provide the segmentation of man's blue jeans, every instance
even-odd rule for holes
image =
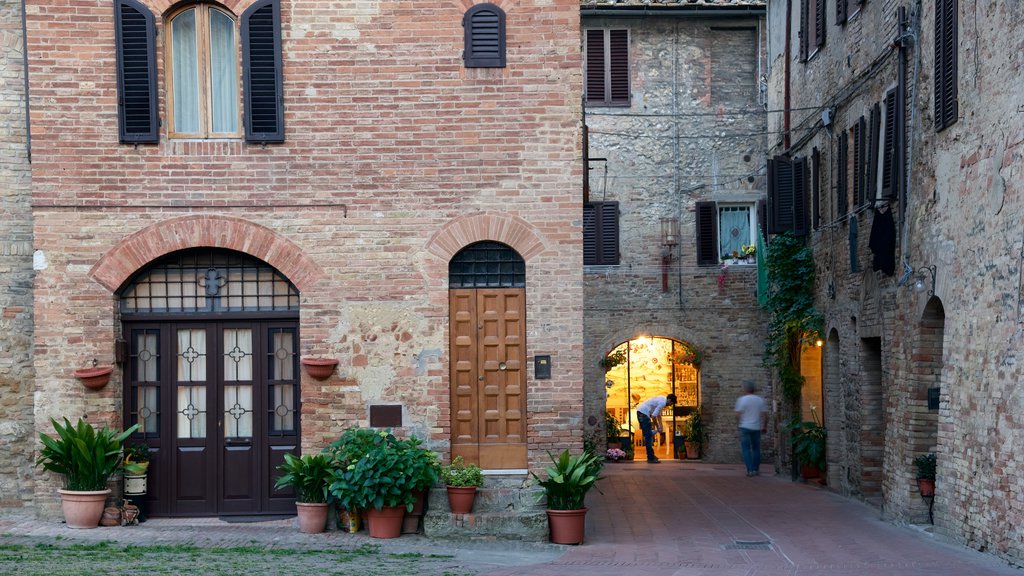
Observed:
[[[746,469],[748,473],[759,471],[761,456],[760,450],[761,430],[752,430],[744,428],[739,428],[742,454]]]
[[[654,437],[652,421],[650,417],[643,413],[637,412],[637,419],[642,432],[645,448],[646,446],[647,457],[648,461],[658,460],[653,449],[653,443]]]

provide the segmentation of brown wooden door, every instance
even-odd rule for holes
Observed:
[[[126,421],[141,424],[143,431],[135,435],[132,441],[145,441],[151,448],[153,459],[150,467],[148,500],[151,515],[190,516],[267,514],[293,510],[294,492],[273,490],[273,478],[285,452],[298,452],[298,413],[297,328],[294,322],[243,322],[196,323],[190,322],[126,325],[130,354],[126,382]]]
[[[506,289],[458,289],[450,291],[451,425],[452,457],[460,456],[487,469],[519,469],[527,467],[526,434],[525,308],[525,290],[520,288]]]

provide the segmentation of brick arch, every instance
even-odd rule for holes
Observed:
[[[539,232],[527,222],[517,217],[496,214],[478,213],[457,218],[447,223],[428,240],[426,247],[430,253],[447,262],[464,247],[475,242],[490,240],[501,242],[513,248],[527,261],[545,250],[545,243]]]
[[[176,218],[151,225],[125,238],[100,258],[90,271],[89,276],[112,292],[116,292],[132,275],[160,256],[182,249],[198,247],[227,248],[248,254],[266,262],[281,272],[302,292],[317,282],[323,275],[323,271],[299,246],[268,228],[236,217],[216,215],[196,215]]]
[[[200,3],[201,0],[192,1],[188,0],[139,0],[144,4],[148,5],[152,12],[157,16],[163,16],[173,9],[190,4]],[[241,15],[244,10],[258,0],[215,0],[207,3],[217,4],[227,9],[236,16]]]

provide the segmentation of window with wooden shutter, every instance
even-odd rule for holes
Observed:
[[[697,262],[699,266],[717,266],[720,262],[718,227],[718,211],[716,203],[712,201],[701,201],[696,203],[696,242]]]
[[[820,48],[825,45],[826,35],[826,19],[825,0],[814,0],[814,9],[815,36],[815,47]]]
[[[935,70],[934,79],[935,121],[936,131],[940,131],[955,123],[958,117],[958,90],[957,85],[958,69],[958,0],[935,0]]]
[[[811,196],[812,200],[811,211],[812,228],[816,230],[820,227],[820,177],[821,173],[820,166],[820,152],[816,147],[812,149],[811,164]]]
[[[501,68],[506,66],[506,38],[505,25],[506,17],[504,11],[494,4],[485,3],[475,5],[468,10],[463,18],[464,36],[464,49],[463,56],[465,68]]]
[[[584,204],[583,224],[584,244],[584,265],[619,265],[619,202],[590,202]]]
[[[878,197],[878,188],[879,148],[881,113],[880,106],[876,103],[871,110],[869,124],[869,134],[867,151],[866,156],[866,181],[864,202],[865,204],[873,202]]]
[[[768,198],[768,233],[773,234],[789,232],[798,237],[807,234],[808,215],[807,210],[807,163],[805,159],[791,159],[781,156],[768,160],[768,177],[769,181]]]
[[[837,159],[836,216],[841,217],[847,214],[848,208],[848,192],[849,170],[848,160],[849,140],[849,134],[845,131],[840,133],[837,149]]]
[[[810,24],[810,5],[814,0],[800,0],[800,5],[799,52],[799,60],[806,61],[810,52],[809,47],[811,35]]]
[[[836,25],[844,25],[847,21],[848,12],[847,8],[847,4],[848,0],[836,0]]]
[[[118,0],[114,3],[115,11],[115,27],[117,62],[118,102],[120,142],[129,143],[151,143],[159,141],[159,122],[157,108],[157,88],[155,50],[155,23],[153,14],[142,4],[134,0]]]
[[[867,133],[867,124],[865,119],[862,115],[853,128],[853,141],[854,146],[853,157],[853,195],[854,207],[858,207],[863,204],[866,196],[865,187],[866,189],[866,158],[868,134]]]
[[[897,139],[897,120],[898,116],[897,93],[896,89],[892,89],[886,95],[884,103],[884,139],[882,149],[881,195],[886,198],[896,198],[900,177],[898,155],[903,155],[896,145]]]
[[[245,139],[251,142],[284,142],[284,124],[280,9],[278,0],[258,0],[243,13],[241,29],[244,75]]]
[[[586,33],[585,84],[585,98],[587,105],[628,106],[630,101],[629,54],[629,35],[626,29],[588,29]]]

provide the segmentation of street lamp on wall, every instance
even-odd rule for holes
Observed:
[[[678,244],[679,236],[679,222],[678,218],[661,218],[660,222],[661,234],[661,242],[664,249],[662,255],[662,288],[663,292],[668,292],[668,271],[674,259],[674,247]]]
[[[913,287],[915,291],[920,292],[924,291],[927,286],[927,292],[928,296],[934,295],[936,275],[936,266],[934,265],[922,267],[920,274],[916,278]],[[926,271],[928,274],[924,275]]]

